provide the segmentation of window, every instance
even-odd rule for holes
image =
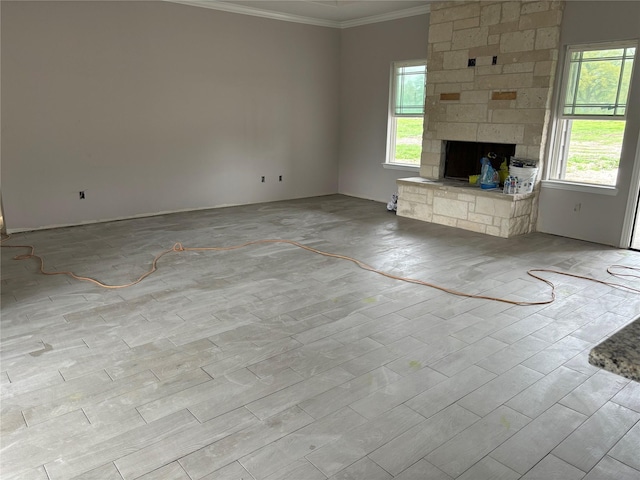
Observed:
[[[558,108],[553,157],[550,173],[551,179],[582,183],[612,186],[616,185],[621,150],[626,121],[626,114],[630,82],[636,50],[636,44],[627,43],[584,47],[570,47],[567,52],[561,97]]]
[[[387,149],[387,164],[419,166],[422,147],[422,142],[426,85],[426,60],[408,62],[396,62],[392,64]]]

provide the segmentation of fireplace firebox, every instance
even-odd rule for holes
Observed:
[[[516,144],[489,143],[483,142],[444,141],[445,157],[445,167],[444,174],[445,178],[458,179],[468,181],[468,176],[473,175],[480,174],[481,168],[481,158],[486,157],[490,153],[495,153],[496,157],[492,162],[492,166],[496,169],[500,169],[500,164],[505,160],[515,155]]]

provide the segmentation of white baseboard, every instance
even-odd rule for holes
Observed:
[[[92,220],[83,221],[75,223],[61,224],[53,224],[44,226],[28,228],[7,228],[7,233],[9,234],[33,231],[45,230],[59,228],[71,227],[110,222],[165,215],[169,214],[196,211],[245,205],[247,204],[223,204],[215,206],[199,207],[148,213],[137,214],[128,216],[114,217]]]
[[[206,210],[255,204],[277,202],[307,198],[321,197],[322,196],[340,194],[337,192],[321,194],[310,196],[304,196],[287,199],[272,200],[263,202],[245,203],[234,203],[211,206],[189,208],[146,213],[125,216],[83,221],[65,224],[54,224],[36,227],[12,228],[7,228],[7,234],[44,230],[59,228],[71,227],[133,219],[150,217],[178,213]],[[361,198],[354,195],[344,194],[346,195]]]

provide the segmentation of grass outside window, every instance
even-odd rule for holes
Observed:
[[[572,120],[564,180],[586,183],[608,185],[616,185],[616,183],[625,126],[625,120]]]
[[[423,125],[424,121],[422,117],[418,118],[406,117],[398,117],[396,120],[396,134],[395,143],[394,162],[404,164],[419,165],[421,156],[422,146]]]

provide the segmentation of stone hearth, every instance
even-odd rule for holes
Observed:
[[[419,177],[398,180],[399,201],[397,213],[401,216],[506,238],[523,234],[533,231],[531,219],[535,217],[536,201],[537,195],[533,193],[514,195],[505,195],[498,191],[485,190],[456,181],[433,181]]]

